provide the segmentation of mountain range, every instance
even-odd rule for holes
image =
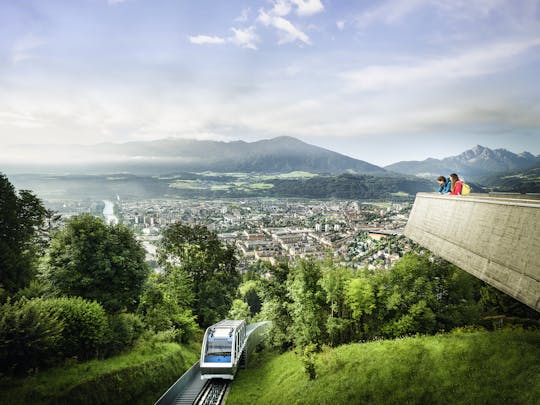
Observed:
[[[292,137],[283,136],[271,139],[252,142],[237,141],[223,142],[204,140],[178,139],[168,139],[145,142],[131,142],[119,144],[105,143],[89,146],[74,145],[62,146],[26,146],[24,151],[19,152],[17,156],[48,156],[61,155],[56,161],[62,161],[62,156],[67,157],[71,162],[58,165],[51,163],[39,163],[39,159],[22,164],[18,163],[9,165],[5,171],[13,173],[29,172],[48,173],[60,173],[64,172],[85,174],[94,173],[128,172],[141,175],[174,173],[187,171],[194,172],[214,171],[223,173],[230,172],[283,173],[295,171],[303,171],[315,173],[337,174],[349,171],[360,173],[382,174],[386,172],[383,168],[348,156],[306,143]],[[15,157],[17,152],[13,151]]]
[[[432,191],[436,185],[434,179],[438,176],[456,172],[474,186],[476,193],[484,190],[524,192],[540,192],[540,157],[527,152],[516,154],[504,149],[491,149],[478,145],[456,156],[439,159],[397,162],[384,168],[286,136],[254,142],[226,142],[174,139],[117,144],[105,143],[89,146],[78,145],[26,147],[17,152],[12,150],[0,156],[0,171],[12,175],[17,187],[34,189],[47,196],[73,195],[84,196],[106,196],[120,194],[136,197],[173,196],[217,198],[225,197],[274,196],[357,198],[385,198],[401,193],[410,195],[420,191]],[[32,164],[28,157],[33,155],[39,157],[49,157],[49,163],[36,159]],[[9,153],[17,159],[15,166],[4,159]],[[238,178],[233,173],[244,173],[246,177]],[[53,165],[54,155],[61,164]]]
[[[360,174],[387,175],[394,173],[402,175],[413,175],[432,179],[440,175],[446,175],[455,172],[467,179],[477,180],[499,173],[517,171],[532,167],[540,163],[540,157],[527,152],[516,154],[505,149],[491,149],[478,145],[458,155],[439,159],[429,158],[422,161],[401,161],[383,168],[327,149],[306,143],[293,137],[283,136],[276,138],[251,142],[239,141],[227,142],[186,139],[169,139],[120,143],[103,143],[95,145],[27,145],[4,150],[0,157],[0,170],[9,174],[21,173],[80,174],[128,173],[139,175],[159,175],[183,172],[203,172],[284,173],[302,171],[320,174],[337,174],[348,172]],[[18,158],[10,162],[9,156]]]
[[[528,152],[524,152],[516,154],[505,149],[493,149],[477,145],[470,149],[456,156],[447,157],[443,159],[435,159],[431,158],[421,161],[403,161],[395,163],[385,167],[386,170],[398,173],[433,178],[443,174],[447,176],[451,173],[455,172],[462,177],[469,179],[478,179],[499,173],[508,172],[513,172],[530,168],[540,164],[540,155],[535,156]]]

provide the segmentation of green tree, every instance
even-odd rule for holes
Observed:
[[[475,295],[477,287],[476,281],[469,275],[444,260],[425,254],[421,255],[410,253],[397,262],[381,281],[379,293],[386,312],[386,325],[382,328],[384,333],[389,336],[397,336],[414,333],[431,333],[478,321],[479,309]]]
[[[351,276],[351,271],[345,267],[335,266],[330,262],[326,262],[323,266],[322,273],[322,277],[319,282],[325,293],[326,301],[329,310],[327,314],[326,327],[330,345],[334,346],[351,340],[351,330],[352,323],[350,317],[350,309],[346,299],[345,289]]]
[[[35,275],[36,265],[36,252],[39,247],[39,231],[42,226],[47,212],[40,199],[27,190],[16,191],[5,175],[0,174],[0,284],[8,294],[12,294],[18,290],[27,286]]]
[[[107,225],[100,219],[88,214],[71,217],[64,229],[54,233],[45,267],[41,275],[44,281],[49,284],[56,295],[78,296],[101,303],[108,312],[117,312],[125,309],[134,310],[137,306],[144,283],[148,276],[149,269],[145,262],[145,252],[130,230],[122,225]]]
[[[260,295],[260,279],[258,280],[248,280],[241,283],[238,289],[241,297],[244,302],[248,305],[249,311],[249,316],[253,317],[260,312],[262,305],[262,301]]]
[[[325,324],[326,318],[326,295],[320,283],[322,276],[320,264],[312,260],[301,260],[294,268],[289,281],[289,293],[292,303],[289,305],[293,322],[291,328],[296,347],[303,348],[312,343],[319,347],[324,343],[326,336]]]
[[[166,228],[162,234],[163,238],[158,253],[158,260],[161,266],[168,268],[172,266],[179,266],[189,277],[193,287],[193,310],[197,317],[198,325],[206,327],[224,318],[229,310],[236,295],[241,278],[236,266],[237,260],[234,247],[223,245],[214,232],[209,231],[207,227],[198,225],[192,226],[180,223],[176,223]]]
[[[159,332],[173,330],[174,334],[179,342],[188,342],[193,336],[197,328],[190,306],[192,301],[192,295],[190,291],[190,280],[187,279],[181,268],[176,266],[163,274],[154,273],[150,275],[145,286],[137,312],[142,315],[145,322],[148,327],[155,332]]]
[[[235,299],[232,304],[232,306],[227,316],[229,319],[240,320],[247,320],[250,318],[250,314],[249,305],[241,299]]]
[[[289,309],[292,301],[288,293],[287,282],[290,272],[290,270],[287,262],[281,262],[274,266],[266,263],[264,265],[270,278],[261,280],[261,291],[263,299],[263,303],[260,316],[261,320],[268,320],[272,322],[272,329],[268,336],[269,344],[280,351],[284,351],[292,347],[293,341],[290,330],[293,321]]]

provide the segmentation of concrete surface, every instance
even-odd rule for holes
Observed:
[[[511,196],[491,196],[472,194],[468,196],[442,196],[438,194],[418,193],[405,230],[405,235],[434,253],[540,312],[540,200],[533,198],[515,198]]]

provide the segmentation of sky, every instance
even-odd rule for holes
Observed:
[[[41,144],[88,144],[182,138],[253,141],[286,135],[382,166],[401,160],[419,160],[456,155],[476,145],[540,154],[540,0],[250,0],[0,0],[0,163],[10,145]]]

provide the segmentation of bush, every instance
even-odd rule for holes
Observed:
[[[30,301],[23,299],[18,302],[5,304],[0,307],[0,370],[18,373],[44,366],[50,366],[60,359],[59,351],[62,343],[62,333],[65,326],[56,314],[51,313],[42,300],[36,300]]]
[[[63,322],[64,326],[61,345],[62,347],[62,352],[65,357],[76,357],[81,360],[84,360],[97,357],[101,354],[100,351],[106,341],[106,334],[108,326],[108,321],[105,311],[101,305],[94,301],[88,301],[78,297],[63,297],[43,300],[43,304],[48,310],[52,314]]]
[[[110,356],[119,353],[124,350],[132,347],[144,330],[144,325],[142,319],[137,315],[129,313],[122,313],[109,317],[109,330],[106,337],[105,348],[105,355]]]

